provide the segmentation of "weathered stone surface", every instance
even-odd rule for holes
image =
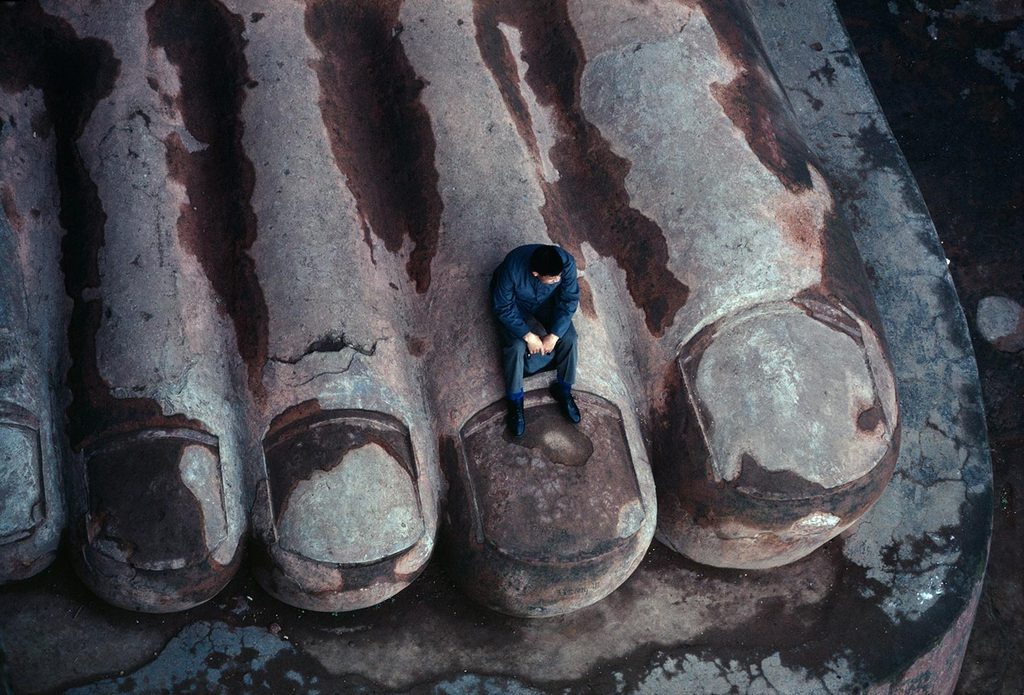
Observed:
[[[804,143],[788,103],[765,58],[746,7],[740,3],[696,3],[669,10],[659,4],[569,3],[566,11],[568,48],[577,65],[578,117],[598,130],[612,152],[630,165],[622,180],[631,208],[658,229],[669,250],[663,269],[625,267],[626,287],[596,257],[587,269],[596,296],[617,297],[627,323],[618,337],[636,357],[641,373],[623,370],[649,411],[652,462],[659,495],[659,538],[689,557],[721,566],[764,567],[785,563],[806,554],[853,523],[878,497],[890,477],[898,446],[899,417],[895,386],[875,308],[857,252],[816,159]],[[667,286],[658,285],[643,297],[631,286],[630,272],[657,277],[670,273],[687,285],[687,297],[678,310],[652,325],[654,308],[669,306]],[[698,370],[697,354],[715,357],[717,340],[727,341],[730,354],[715,376],[695,371],[689,384],[676,359]],[[758,452],[747,451],[760,469],[783,475],[736,478],[745,447],[750,448],[759,438]],[[838,407],[829,385],[858,380],[855,400]],[[762,347],[775,353],[739,367],[740,351]],[[804,506],[779,503],[780,497],[818,498]],[[787,330],[787,316],[806,313],[804,325]],[[583,233],[562,241],[572,249],[588,240]],[[524,82],[540,93],[541,85],[527,74]],[[628,298],[645,314],[639,322]],[[834,472],[828,481],[820,473],[830,466]]]
[[[661,479],[670,491],[662,496],[661,534],[667,544],[698,561],[717,566],[769,567],[799,558],[849,527],[873,504],[891,477],[899,438],[895,392],[877,334],[839,307],[812,302],[757,306],[706,329],[684,348],[679,365],[682,376],[677,404],[693,408],[694,416],[687,424],[686,437],[692,459],[708,461],[705,467],[688,460],[673,471],[666,462]],[[716,520],[711,524],[692,523],[704,514]],[[685,490],[682,501],[671,495],[673,490]]]
[[[253,437],[262,442],[255,467],[256,495],[253,514],[258,577],[265,587],[285,601],[322,611],[360,608],[383,600],[410,584],[433,552],[442,483],[430,413],[406,339],[412,332],[403,294],[414,276],[429,279],[429,262],[406,263],[402,250],[405,237],[430,247],[433,186],[426,170],[414,176],[406,171],[422,148],[405,128],[417,111],[414,86],[403,70],[400,46],[388,39],[385,8],[359,10],[359,3],[265,4],[227,3],[226,10],[245,25],[248,89],[239,115],[244,127],[241,146],[254,165],[252,205],[257,223],[251,252],[255,275],[265,303],[264,352],[254,351],[250,385],[255,407],[249,415]],[[390,513],[397,527],[378,530],[376,541],[356,536],[360,524],[373,523],[353,507],[329,513],[302,506],[301,496],[288,499],[292,487],[339,463],[342,477],[355,473],[339,458],[351,443],[357,448],[375,443],[388,453],[352,481],[369,489],[361,504],[382,524]],[[293,445],[274,444],[286,432]],[[382,475],[379,488],[364,475]],[[372,72],[366,65],[379,57],[382,64]],[[386,117],[390,126],[381,129],[377,119]],[[324,513],[334,521],[321,525]]]
[[[1016,352],[1024,350],[1024,308],[1012,299],[994,296],[984,298],[978,303],[976,321],[979,333],[989,342],[998,349],[1008,352]]]
[[[350,610],[376,604],[407,585],[423,564],[422,546],[429,541],[416,485],[417,473],[406,428],[392,418],[364,411],[324,411],[295,421],[270,433],[264,442],[275,540],[267,545],[267,557],[257,562],[256,575],[266,590],[291,604],[316,610]]]
[[[615,2],[539,6],[536,15],[470,3],[405,4],[376,11],[366,29],[397,63],[385,106],[418,93],[430,120],[433,148],[412,139],[411,152],[434,157],[442,208],[435,248],[428,228],[397,240],[359,208],[392,168],[348,186],[366,170],[346,140],[329,151],[347,174],[336,173],[314,125],[341,122],[309,110],[312,48],[285,55],[306,15],[297,4],[211,6],[238,39],[243,22],[248,70],[266,69],[241,99],[242,125],[230,125],[239,97],[230,87],[223,143],[239,134],[254,171],[257,240],[231,246],[230,267],[253,260],[266,304],[267,332],[238,312],[261,311],[198,271],[188,276],[196,305],[225,306],[228,341],[195,350],[201,361],[175,387],[211,398],[220,392],[218,376],[202,359],[223,358],[234,400],[210,402],[210,412],[238,414],[238,427],[176,423],[216,438],[222,473],[231,470],[233,444],[251,459],[256,556],[282,549],[270,481],[274,436],[295,423],[297,437],[316,438],[316,412],[369,411],[407,428],[423,511],[426,553],[361,580],[350,566],[325,568],[322,587],[337,589],[352,579],[390,591],[400,568],[407,583],[426,564],[441,487],[438,461],[457,461],[466,425],[502,392],[496,362],[471,357],[497,348],[487,325],[486,298],[464,289],[485,279],[508,246],[528,241],[561,240],[586,262],[587,295],[576,324],[587,351],[579,389],[613,405],[622,421],[588,438],[606,442],[619,430],[645,511],[655,507],[647,457],[666,446],[671,462],[686,443],[680,437],[650,438],[689,405],[651,404],[664,384],[683,383],[679,352],[693,338],[738,310],[819,300],[818,309],[853,342],[839,361],[854,377],[848,392],[869,401],[858,359],[871,371],[874,360],[852,337],[875,323],[869,307],[837,269],[858,267],[847,253],[824,261],[814,251],[831,195],[869,263],[900,389],[903,444],[892,483],[873,508],[839,540],[786,566],[746,573],[698,566],[656,544],[623,587],[590,607],[542,621],[501,616],[465,602],[435,565],[426,567],[420,580],[381,605],[336,616],[298,611],[268,599],[240,577],[221,597],[187,612],[162,617],[127,615],[91,601],[58,565],[40,581],[3,588],[0,629],[10,640],[17,688],[31,692],[89,682],[95,690],[172,689],[222,682],[245,688],[324,687],[353,692],[593,691],[660,692],[680,686],[714,692],[949,691],[973,612],[985,553],[990,489],[976,380],[964,327],[925,211],[835,17],[811,1],[757,4],[753,13],[786,94],[770,79],[733,80],[714,29],[730,26],[710,3],[703,10],[674,3],[647,3],[638,15]],[[690,118],[663,119],[615,111],[616,104],[659,94],[651,74],[698,85],[669,94],[689,96]],[[823,164],[806,170],[795,120],[765,128],[788,95]],[[844,423],[860,421],[879,437],[888,420],[885,382],[872,370],[880,413],[854,407]],[[493,514],[489,532],[523,558],[540,551],[503,516]],[[748,257],[741,277],[770,292],[719,305],[736,287],[724,262],[733,253]],[[282,576],[318,581],[319,564],[256,559]],[[681,172],[698,183],[678,205],[658,187]],[[202,124],[176,130],[190,155],[208,151]],[[700,230],[656,242],[675,216]],[[301,167],[274,166],[296,152],[317,176],[293,181]],[[100,289],[70,286],[80,305],[106,295],[106,275]],[[245,195],[245,167],[225,170],[241,182],[224,199]],[[286,33],[275,51],[256,41],[276,36],[272,15]],[[838,482],[849,474],[814,466],[819,481]],[[330,538],[307,536],[307,552],[330,547]],[[679,136],[691,123],[712,126],[701,137]],[[830,232],[822,248],[843,250],[841,234]],[[349,103],[342,93],[324,97],[327,110]],[[825,52],[832,72],[807,73]],[[529,112],[540,145],[533,147],[522,114]],[[778,211],[801,233],[788,242]],[[708,96],[712,83],[727,84],[716,106]],[[197,339],[212,332],[203,321],[189,323]],[[472,509],[448,494],[452,516]],[[36,630],[34,615],[48,615],[54,629]],[[32,653],[63,654],[40,668]],[[162,100],[176,101],[174,69]],[[402,53],[420,82],[405,82]],[[177,267],[188,270],[191,255],[171,255]],[[194,52],[163,49],[173,63]],[[307,460],[292,454],[279,461],[301,468]],[[575,549],[600,544],[575,533]],[[124,377],[117,395],[132,396],[132,381]],[[776,192],[754,202],[739,191]],[[646,512],[636,537],[654,530]],[[812,508],[809,525],[832,521]],[[310,250],[287,241],[300,230]],[[745,250],[741,230],[758,230]],[[201,185],[187,202],[202,208]],[[322,477],[291,476],[297,487]],[[570,26],[587,48],[576,53]],[[274,137],[292,138],[275,155]],[[234,287],[253,289],[244,272]],[[696,64],[697,76],[672,72]],[[728,167],[707,167],[725,153]],[[614,503],[631,506],[620,487]],[[503,601],[524,596],[513,586]],[[230,151],[210,157],[239,161]],[[642,240],[624,249],[615,240]]]
[[[465,592],[487,606],[515,616],[540,617],[569,612],[598,601],[619,586],[634,571],[651,541],[655,511],[642,493],[618,408],[603,399],[577,390],[577,402],[588,415],[577,427],[569,423],[542,392],[528,392],[525,403],[528,428],[523,438],[513,440],[506,431],[504,404],[498,403],[478,413],[464,427],[459,441],[448,447],[446,461],[450,492],[446,555],[456,580]]]
[[[225,545],[191,534],[193,559],[218,547],[213,563],[226,568],[237,555],[250,501],[256,541],[273,591],[326,610],[382,598],[412,580],[431,553],[442,483],[436,441],[454,440],[481,407],[501,395],[483,280],[508,248],[529,241],[559,242],[576,254],[587,283],[577,328],[588,351],[579,386],[614,405],[621,415],[623,470],[634,470],[644,526],[656,521],[646,442],[650,442],[661,484],[661,536],[681,553],[722,566],[763,567],[795,560],[846,528],[878,497],[894,462],[899,422],[894,388],[865,275],[816,161],[806,148],[743,6],[546,3],[317,3],[269,8],[254,22],[246,3],[159,1],[117,26],[113,7],[86,12],[73,4],[31,5],[17,17],[46,41],[30,46],[12,95],[37,82],[54,122],[57,180],[65,229],[65,289],[74,302],[69,322],[72,535],[80,545],[97,542],[88,499],[113,505],[112,476],[96,476],[87,448],[110,435],[187,428],[216,437],[220,481],[215,491],[175,484],[182,517],[209,496],[221,497]],[[321,505],[325,484],[296,449],[271,462],[267,435],[312,413],[354,409],[377,413],[409,429],[409,479],[384,472],[369,509],[390,509],[400,527],[367,546],[348,522],[302,510]],[[126,564],[120,575],[153,570],[142,533],[127,552],[86,550],[80,569],[95,587],[98,556]],[[400,578],[345,579],[348,566],[405,552]],[[76,100],[64,104],[53,69],[81,70]],[[742,371],[712,366],[736,361],[752,342],[773,346]],[[154,598],[154,611],[185,605],[184,587],[169,579],[167,600]],[[724,417],[751,393],[740,424]],[[160,572],[177,573],[180,558],[160,560]],[[158,496],[168,490],[142,486],[138,492]],[[460,365],[452,354],[477,356]]]
[[[4,414],[4,421],[0,428],[0,498],[5,502],[0,518],[0,540],[7,544],[24,539],[32,535],[36,528],[45,518],[46,504],[39,448],[38,428],[29,414],[23,411],[16,411],[9,405]]]

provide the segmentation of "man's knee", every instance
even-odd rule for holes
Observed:
[[[525,341],[521,339],[517,339],[507,343],[503,346],[503,352],[506,356],[513,357],[520,357],[525,356],[527,349]]]

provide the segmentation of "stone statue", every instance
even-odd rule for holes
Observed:
[[[740,1],[310,0],[306,3],[170,0],[131,4],[55,2],[0,5],[0,582],[28,577],[51,562],[65,525],[75,570],[92,590],[112,604],[148,612],[181,610],[213,597],[238,569],[247,541],[255,577],[272,595],[302,608],[337,612],[376,604],[412,582],[439,544],[454,581],[483,604],[514,615],[545,616],[574,610],[607,596],[635,570],[653,537],[700,563],[739,568],[772,567],[804,556],[851,525],[878,497],[893,471],[899,439],[899,414],[892,372],[860,258]],[[559,244],[579,263],[581,304],[574,320],[584,354],[574,392],[586,416],[577,428],[560,417],[536,418],[521,441],[506,435],[497,339],[488,308],[488,276],[508,250],[525,243]],[[555,410],[544,376],[526,378],[525,411]]]

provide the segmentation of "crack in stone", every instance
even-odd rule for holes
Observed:
[[[369,346],[349,341],[344,333],[327,333],[309,344],[302,354],[295,357],[271,357],[270,361],[287,364],[295,365],[311,354],[320,353],[338,353],[348,349],[368,357],[374,356],[379,342],[388,339],[383,337],[377,339]]]
[[[307,379],[294,385],[295,386],[302,386],[309,383],[314,380],[324,376],[333,375],[338,375],[346,373],[351,367],[355,359],[355,355],[353,352],[348,362],[341,370],[335,371],[327,371],[319,372]]]

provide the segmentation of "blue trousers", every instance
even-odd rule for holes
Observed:
[[[558,380],[569,387],[575,382],[577,362],[577,334],[574,326],[570,324],[569,328],[556,343],[552,352],[546,355],[541,354],[529,355],[525,341],[521,338],[510,334],[503,326],[499,326],[502,343],[502,361],[506,387],[506,395],[511,397],[522,393],[524,376],[532,375],[543,371],[556,370]],[[542,325],[547,326],[543,320],[538,317]]]

